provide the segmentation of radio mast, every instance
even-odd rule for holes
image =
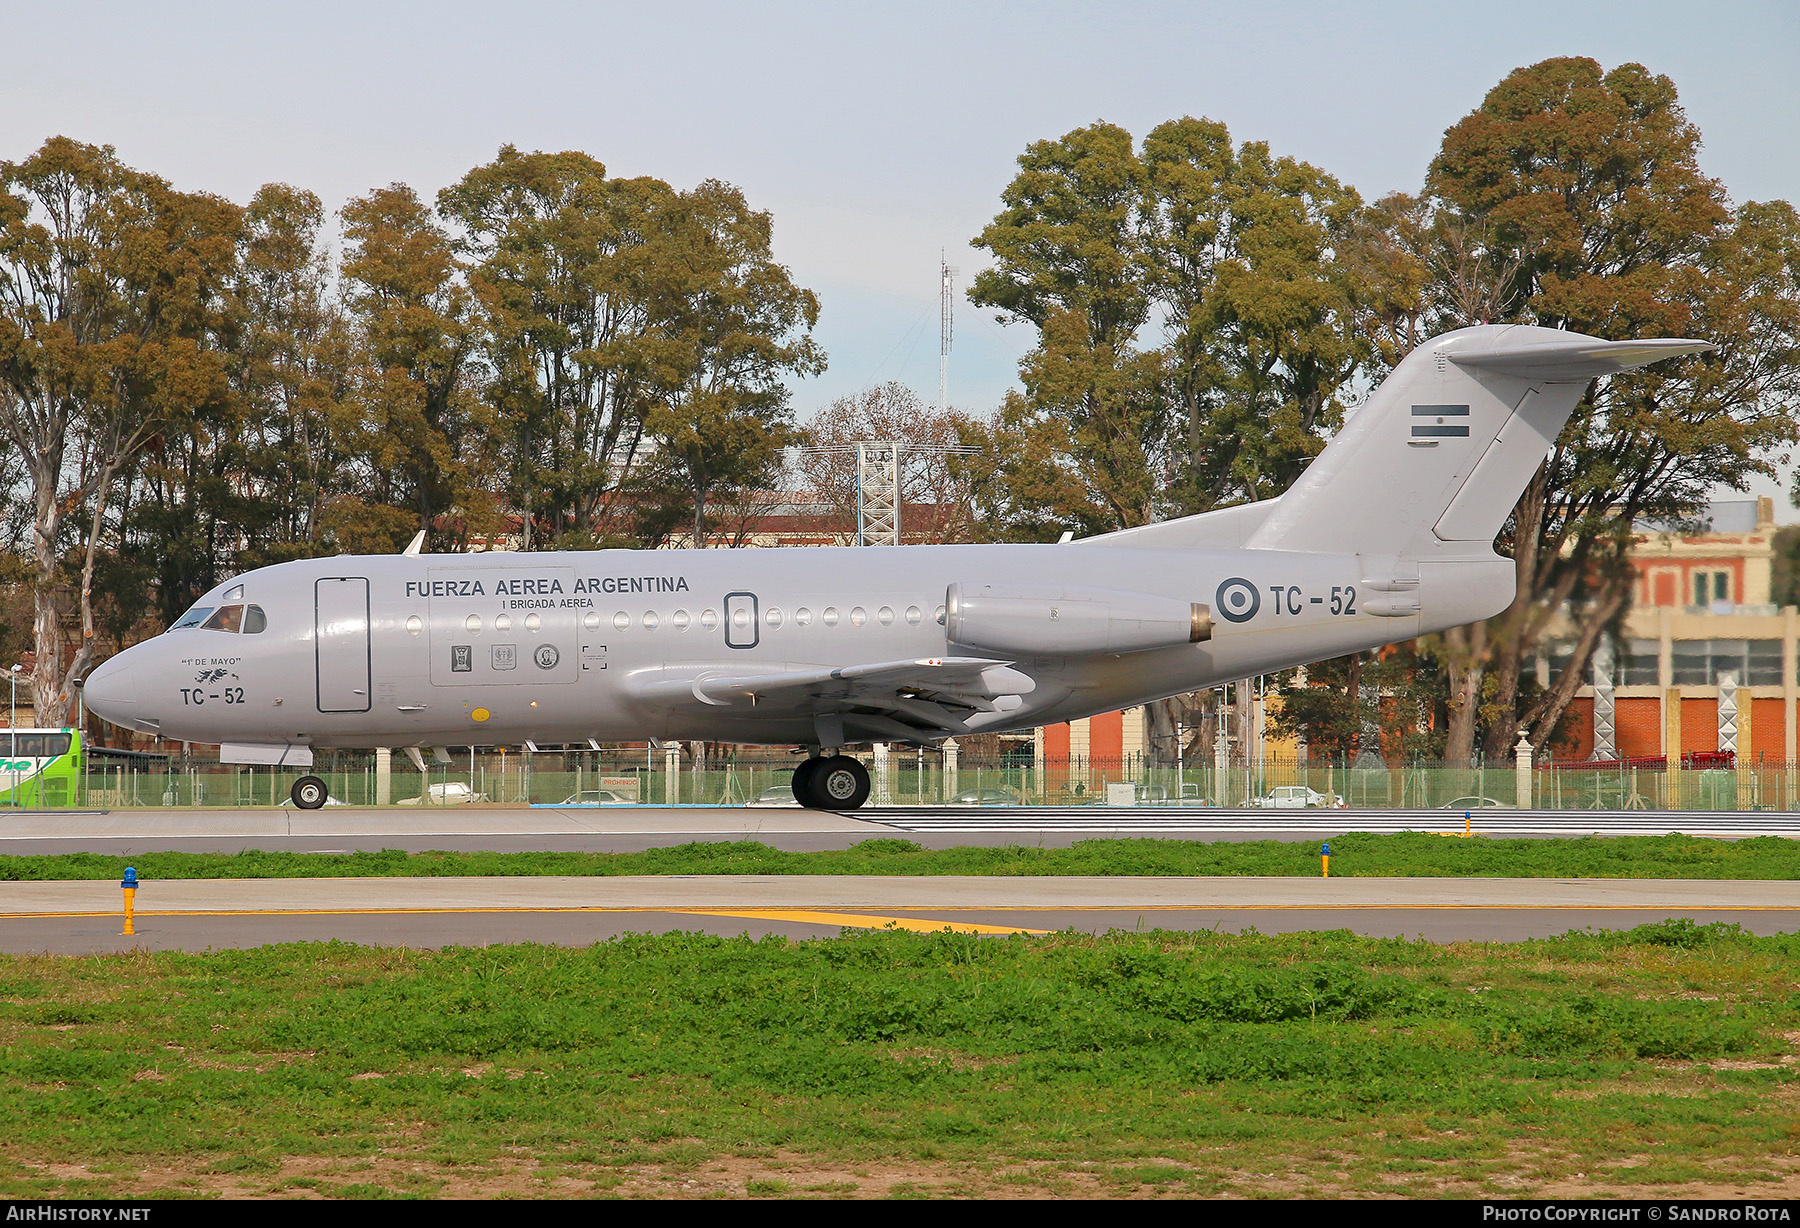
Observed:
[[[896,438],[811,447],[805,451],[822,454],[846,454],[852,458],[855,476],[858,545],[899,545],[902,541],[901,522],[908,461],[914,461],[913,476],[917,477],[917,463],[931,456],[978,453],[981,449],[969,445],[928,443]],[[944,250],[940,248],[940,354],[939,411],[948,409],[947,388],[948,359],[953,339],[953,309],[955,269],[947,264]]]
[[[938,407],[941,413],[947,409],[947,380],[948,360],[953,340],[953,280],[957,270],[948,266],[943,249],[940,249],[940,382]]]

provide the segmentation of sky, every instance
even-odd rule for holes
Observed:
[[[1501,3],[931,3],[489,3],[125,3],[0,1],[0,159],[24,158],[52,134],[115,147],[127,164],[243,203],[264,182],[283,181],[315,191],[331,210],[377,186],[404,181],[428,198],[509,143],[526,150],[584,150],[620,176],[651,175],[684,189],[708,178],[728,181],[774,218],[776,255],[824,304],[816,336],[831,359],[825,375],[794,385],[800,417],[876,382],[897,378],[934,401],[938,382],[938,270],[941,251],[964,288],[987,260],[969,241],[988,223],[1026,145],[1105,119],[1141,137],[1160,122],[1190,114],[1225,122],[1233,136],[1318,165],[1370,198],[1418,187],[1444,133],[1511,69],[1562,54],[1591,56],[1607,68],[1632,60],[1670,77],[1705,141],[1701,165],[1739,201],[1800,198],[1800,3],[1768,2]],[[991,411],[1015,379],[1031,330],[1001,327],[958,294],[949,399],[973,412]],[[1800,520],[1780,483],[1764,483],[1753,493],[1778,494],[1784,520]]]

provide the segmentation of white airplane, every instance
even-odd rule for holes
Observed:
[[[222,761],[310,767],[314,747],[429,747],[658,739],[801,745],[811,752],[793,773],[794,794],[806,806],[849,810],[868,799],[868,771],[843,749],[878,741],[928,745],[971,732],[1022,729],[1099,713],[1419,636],[1497,614],[1515,597],[1515,565],[1492,550],[1504,520],[1592,379],[1711,346],[1678,338],[1616,342],[1530,326],[1475,326],[1423,344],[1399,365],[1286,493],[1275,499],[1059,544],[320,557],[259,569],[215,587],[169,630],[102,663],[85,682],[86,704],[109,722],[168,738],[221,745]],[[292,787],[298,807],[322,806],[326,787],[309,774]]]

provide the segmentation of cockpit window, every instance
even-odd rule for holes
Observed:
[[[245,634],[254,634],[263,632],[267,626],[267,621],[265,613],[261,607],[253,604],[246,607],[243,630]]]
[[[207,629],[232,633],[238,633],[242,627],[244,609],[243,605],[230,605],[219,608],[203,625],[203,629]]]
[[[213,612],[214,607],[206,607],[196,606],[183,615],[171,628],[171,630],[200,626]]]

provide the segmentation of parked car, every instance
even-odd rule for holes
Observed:
[[[633,801],[611,790],[602,789],[583,790],[559,803],[564,806],[616,806],[635,805]]]
[[[424,796],[399,799],[396,805],[458,805],[489,801],[488,795],[475,792],[467,782],[454,781],[429,785]]]
[[[790,785],[773,785],[766,788],[753,800],[745,804],[749,807],[798,807],[799,803]]]
[[[1135,791],[1136,805],[1172,805],[1202,806],[1210,804],[1201,798],[1199,785],[1190,783],[1176,786],[1154,784],[1138,785]]]
[[[948,804],[962,806],[1009,806],[1017,804],[1017,797],[1008,790],[997,788],[978,788],[964,790],[955,795]]]
[[[1506,803],[1491,798],[1472,796],[1455,799],[1437,808],[1452,811],[1470,811],[1476,809],[1486,809],[1509,808]]]
[[[1282,786],[1271,789],[1264,797],[1252,799],[1249,804],[1254,807],[1283,809],[1294,808],[1342,808],[1345,804],[1341,798],[1325,795],[1304,786]]]

